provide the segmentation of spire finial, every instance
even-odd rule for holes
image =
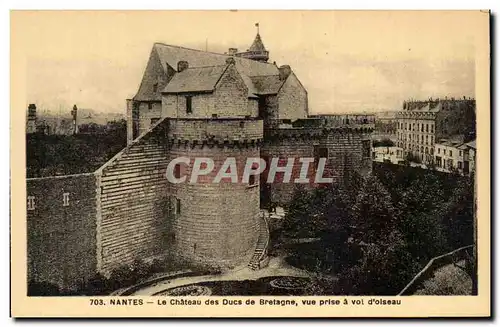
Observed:
[[[257,34],[259,34],[259,23],[257,23],[259,22],[255,23],[255,25],[257,28]]]

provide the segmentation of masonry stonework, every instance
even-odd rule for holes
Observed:
[[[171,120],[168,131],[171,147],[169,153],[170,160],[181,157],[191,158],[190,166],[180,165],[180,176],[187,176],[186,182],[169,185],[173,226],[172,248],[174,253],[183,260],[192,263],[218,267],[227,269],[247,263],[254,250],[258,238],[259,224],[259,190],[257,178],[255,184],[244,183],[241,178],[247,158],[259,158],[259,144],[262,138],[262,122],[254,120],[212,120]],[[212,172],[197,179],[195,183],[189,183],[195,158],[208,158],[214,161],[215,166]],[[236,184],[232,180],[224,179],[219,183],[212,183],[227,158],[235,158],[238,177]]]
[[[72,175],[50,178],[35,178],[27,180],[27,241],[28,279],[39,282],[47,282],[55,284],[64,289],[75,289],[94,275],[96,271],[96,184],[96,177],[92,174],[83,174],[81,175]]]
[[[307,93],[294,73],[292,72],[288,77],[282,87],[278,94],[279,112],[279,119],[289,119],[294,120],[307,118],[308,114]]]
[[[131,264],[134,260],[148,258],[163,253],[167,222],[167,182],[165,176],[167,163],[166,158],[166,140],[161,132],[150,133],[122,151],[117,156],[96,172],[98,180],[98,209],[97,213],[98,231],[98,269],[106,274],[123,265]]]

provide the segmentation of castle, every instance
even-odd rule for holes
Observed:
[[[252,45],[245,53],[232,48],[225,55],[158,43],[154,43],[137,95],[127,100],[128,146],[93,173],[49,178],[27,179],[28,211],[28,274],[31,279],[49,281],[70,289],[96,272],[107,275],[120,266],[130,264],[135,260],[163,256],[189,264],[229,269],[247,265],[254,270],[266,265],[270,228],[260,209],[271,203],[284,206],[292,199],[295,184],[283,182],[265,183],[265,176],[247,181],[212,183],[169,183],[165,177],[167,166],[175,157],[210,158],[215,162],[214,172],[205,177],[212,179],[227,157],[235,157],[237,168],[243,167],[247,158],[263,158],[267,163],[273,158],[293,166],[293,175],[298,177],[301,164],[298,158],[326,158],[325,174],[339,184],[352,170],[364,175],[371,173],[371,133],[374,127],[374,115],[310,115],[306,90],[290,66],[268,63],[269,53],[265,48],[259,32]],[[185,165],[174,172],[178,175],[191,174],[193,165]],[[304,187],[317,187],[311,183]]]

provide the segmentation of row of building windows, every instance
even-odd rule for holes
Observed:
[[[434,152],[434,150],[431,146],[430,148],[428,147],[408,145],[407,147],[406,144],[403,148],[406,150],[418,152],[432,155]]]
[[[398,122],[398,128],[402,130],[417,131],[430,133],[434,133],[434,125],[430,123],[425,123],[427,124],[421,123],[408,123]]]
[[[448,150],[449,156],[452,157],[453,155],[453,150]],[[437,148],[437,154],[441,154],[441,148]],[[463,154],[462,150],[459,150],[459,156],[461,157]],[[446,149],[443,149],[442,152],[443,155],[446,155]]]
[[[35,200],[36,200],[35,196],[27,196],[27,210],[31,211],[36,209],[36,204]],[[64,206],[69,206],[69,193],[65,192],[67,193],[63,193],[63,199],[62,197],[63,205]]]
[[[407,141],[407,140],[411,141],[412,140],[418,142],[419,142],[420,139],[421,141],[420,143],[424,143],[424,135],[421,135],[421,139],[418,135],[414,135],[412,139],[412,134],[408,134],[398,133],[398,139]],[[431,135],[429,139],[429,135],[425,135],[425,144],[431,144],[432,145],[434,141],[434,136]],[[429,142],[430,139],[430,143]]]

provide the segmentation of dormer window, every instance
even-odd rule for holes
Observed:
[[[187,96],[185,97],[186,101],[186,112],[187,114],[191,114],[192,112],[192,96]]]
[[[155,83],[153,86],[153,91],[155,94],[158,90],[158,83]]]

